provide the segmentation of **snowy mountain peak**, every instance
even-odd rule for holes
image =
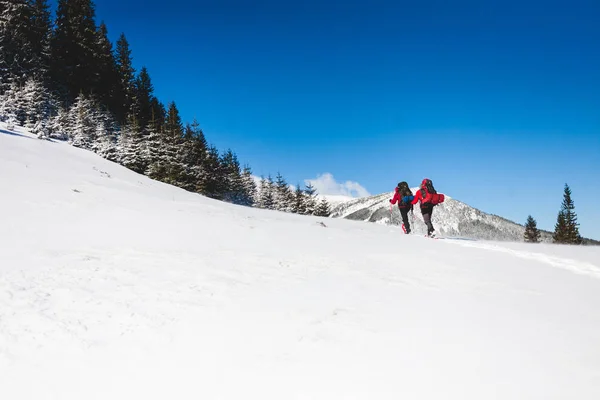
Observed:
[[[437,232],[443,236],[470,238],[486,240],[515,241],[523,241],[524,226],[498,216],[485,213],[445,194],[445,202],[434,207],[433,224]],[[332,210],[331,216],[346,219],[396,225],[402,224],[400,213],[396,205],[390,208],[389,199],[393,198],[393,191],[369,197],[351,200],[337,205]],[[411,218],[413,222],[413,232],[421,234],[426,233],[426,227],[423,221],[418,205],[414,207]],[[549,242],[553,239],[549,232],[541,231],[541,241]],[[417,192],[418,188],[412,188],[413,193]]]

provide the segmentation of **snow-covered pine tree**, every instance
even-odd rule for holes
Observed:
[[[223,200],[237,204],[241,204],[245,199],[245,192],[242,177],[242,173],[240,165],[236,155],[230,148],[221,155],[220,161],[225,180],[225,185],[224,189]]]
[[[119,157],[117,145],[118,137],[118,127],[111,114],[105,109],[96,108],[92,118],[96,128],[95,135],[96,140],[92,145],[92,150],[102,157],[111,161],[117,161]]]
[[[202,179],[199,183],[199,185],[202,189],[201,193],[209,197],[217,199],[222,199],[226,189],[225,182],[226,182],[218,150],[214,145],[210,145],[207,152],[207,156],[204,162],[204,173]]]
[[[47,137],[60,140],[68,140],[71,134],[69,123],[69,111],[63,107],[59,107],[55,115],[50,118],[49,122],[46,126],[47,132]]]
[[[569,185],[565,184],[562,206],[557,218],[557,222],[553,238],[555,243],[574,244],[582,244],[583,240],[579,233],[577,220],[577,216],[574,210],[574,203],[571,197],[571,191]]]
[[[538,243],[541,235],[537,227],[537,224],[534,218],[530,215],[529,215],[525,226],[524,239],[525,242],[534,243]]]
[[[32,38],[31,31],[32,27],[33,9],[28,0],[0,0],[0,95],[16,84],[17,87],[22,87],[26,79],[33,75],[33,46],[30,41]]]
[[[244,190],[244,197],[241,205],[252,206],[256,204],[257,190],[256,183],[249,165],[245,165],[242,174],[242,179]]]
[[[134,121],[124,125],[118,139],[118,162],[122,165],[138,173],[145,173],[149,165],[147,145],[145,142],[141,127],[140,128]],[[158,140],[155,136],[153,139]]]
[[[76,99],[69,111],[69,128],[68,130],[70,135],[69,139],[72,145],[85,149],[92,150],[96,137],[96,133],[97,125],[94,117],[95,107],[93,101],[83,94],[80,94]]]
[[[330,214],[330,206],[328,202],[325,198],[322,198],[318,203],[315,210],[314,215],[317,216],[324,217],[328,217]]]
[[[153,120],[146,126],[146,139],[148,155],[148,165],[144,175],[146,175],[153,179],[160,180],[165,176],[168,162],[164,144],[164,134],[162,131],[162,124],[160,128],[156,128],[157,124]]]
[[[165,178],[164,182],[180,187],[185,186],[185,167],[180,150],[184,142],[183,134],[184,134],[182,121],[178,110],[176,106],[175,102],[170,102],[167,114],[164,133],[165,146],[168,162],[167,176]]]
[[[297,184],[295,190],[293,194],[293,201],[292,212],[299,214],[306,214],[306,196],[304,192],[301,188],[300,184]]]
[[[292,212],[293,206],[292,193],[288,184],[279,171],[275,179],[274,191],[275,209],[286,212]]]
[[[48,122],[51,116],[56,114],[57,103],[52,96],[49,91],[42,82],[31,77],[25,84],[21,95],[24,101],[26,120],[30,122],[32,127],[41,121]]]
[[[12,82],[0,97],[0,120],[8,122],[12,125],[16,125],[24,123],[25,115],[24,109],[20,112],[21,107],[20,102],[21,96],[20,94],[21,90],[16,82]],[[22,114],[22,122],[18,116],[18,115]]]
[[[32,72],[31,77],[45,85],[48,83],[50,68],[50,43],[52,32],[52,24],[50,8],[47,0],[30,0],[33,8],[31,23],[31,38],[30,42],[32,46]]]
[[[204,172],[204,164],[207,154],[207,144],[203,133],[198,123],[195,119],[192,124],[186,124],[183,143],[178,150],[178,156],[185,169],[180,179],[181,187],[189,191],[200,192],[201,188],[199,184],[202,181]]]
[[[261,208],[273,210],[276,206],[275,201],[275,195],[274,193],[275,189],[275,185],[273,180],[270,174],[267,178],[261,177],[259,188],[259,199],[258,206]]]
[[[305,195],[305,214],[309,215],[313,215],[317,209],[316,190],[310,182],[305,185],[304,193]]]

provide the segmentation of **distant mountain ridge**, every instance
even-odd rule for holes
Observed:
[[[433,224],[438,235],[486,240],[511,241],[522,242],[525,229],[524,225],[519,224],[499,216],[486,213],[446,195],[445,202],[436,206],[433,213]],[[391,215],[389,199],[393,197],[393,191],[377,195],[355,199],[337,205],[331,209],[331,217],[393,225],[402,225],[402,220],[397,205],[393,205]],[[426,234],[426,229],[419,208],[415,205],[411,225],[413,232],[419,234]],[[541,234],[540,242],[552,242],[552,232],[540,230]],[[586,238],[586,244],[600,244],[600,242]],[[419,188],[412,188],[414,194]]]

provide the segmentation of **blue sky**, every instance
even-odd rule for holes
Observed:
[[[388,1],[269,1],[97,0],[97,19],[106,21],[113,42],[124,31],[132,47],[135,67],[147,66],[159,97],[164,103],[175,100],[185,120],[198,119],[209,141],[223,149],[231,147],[258,175],[281,172],[291,184],[321,177],[321,191],[340,193],[351,187],[373,194],[389,191],[402,179],[416,186],[424,176],[431,178],[438,190],[480,209],[523,223],[531,213],[542,229],[553,230],[565,182],[570,184],[583,235],[600,239],[600,65],[600,2],[594,1]]]

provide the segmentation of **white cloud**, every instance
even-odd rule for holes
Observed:
[[[343,183],[338,183],[331,173],[323,173],[325,174],[318,175],[316,179],[305,179],[305,184],[311,183],[316,189],[319,194],[327,196],[344,196],[354,198],[370,196],[370,193],[361,185],[357,182],[351,181],[347,181]]]

